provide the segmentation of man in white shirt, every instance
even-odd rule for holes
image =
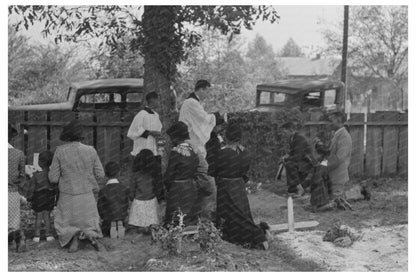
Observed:
[[[157,144],[157,139],[161,136],[162,124],[159,115],[155,110],[158,106],[158,94],[155,92],[151,92],[146,95],[146,102],[147,104],[144,109],[139,112],[134,118],[127,133],[127,137],[133,140],[133,149],[131,153],[132,159],[142,150],[147,149],[151,150],[155,156],[158,167],[155,169],[154,176],[157,180],[157,186],[162,186],[161,157],[161,150]],[[162,195],[158,196],[159,201]]]
[[[208,217],[211,217],[215,211],[216,205],[216,191],[215,182],[213,178],[207,175],[208,168],[208,164],[206,160],[206,154],[207,154],[205,146],[208,141],[215,126],[222,124],[224,120],[219,113],[210,114],[206,112],[200,102],[200,99],[204,99],[209,92],[210,88],[210,83],[205,80],[198,80],[195,86],[195,91],[185,100],[180,109],[179,120],[185,123],[188,127],[190,138],[189,142],[197,153],[199,158],[199,162],[198,173],[196,177],[197,182],[201,199],[202,214]]]

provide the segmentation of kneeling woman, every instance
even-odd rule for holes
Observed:
[[[260,224],[262,227],[254,223],[250,209],[249,203],[246,192],[245,183],[250,162],[250,155],[240,143],[242,131],[236,123],[230,123],[226,130],[226,146],[219,151],[211,164],[210,163],[208,174],[215,177],[217,188],[217,225],[222,227],[223,239],[233,243],[238,244],[252,248],[268,249],[266,234],[268,226],[264,223]]]
[[[165,187],[167,192],[167,203],[165,220],[165,224],[169,224],[173,223],[175,226],[178,222],[178,217],[175,216],[179,210],[186,215],[184,218],[184,224],[187,225],[196,224],[198,215],[196,207],[197,195],[197,188],[194,179],[199,162],[198,157],[189,143],[185,142],[185,140],[189,140],[189,135],[187,127],[185,123],[178,121],[167,130],[167,133],[172,141],[173,148],[170,154],[168,164],[164,178]]]

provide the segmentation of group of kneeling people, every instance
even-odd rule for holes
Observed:
[[[34,241],[39,243],[41,222],[44,219],[47,240],[52,240],[50,213],[56,205],[53,224],[62,247],[69,247],[70,252],[78,251],[79,243],[90,242],[98,251],[102,246],[98,239],[105,235],[123,238],[127,227],[147,234],[153,224],[168,226],[178,224],[178,213],[185,215],[183,222],[185,226],[196,225],[199,219],[215,221],[222,232],[223,240],[253,248],[267,249],[267,224],[256,225],[252,217],[246,192],[245,185],[250,164],[250,155],[240,143],[242,132],[237,123],[228,123],[225,133],[226,145],[216,147],[214,153],[209,160],[208,174],[216,179],[216,210],[215,215],[204,213],[200,202],[211,192],[202,189],[196,182],[199,159],[196,152],[188,142],[189,134],[187,125],[179,120],[167,130],[172,145],[166,170],[161,182],[158,176],[159,162],[150,150],[144,148],[135,156],[130,166],[128,185],[120,177],[120,165],[112,160],[103,167],[94,147],[83,144],[82,124],[76,119],[64,126],[60,139],[66,143],[58,147],[55,152],[46,151],[39,153],[39,165],[43,170],[34,173],[26,189],[26,196],[36,214],[35,234]],[[24,154],[9,144],[9,166],[16,173],[9,176],[9,235],[20,228],[20,200],[14,201],[10,194],[11,188],[17,188],[12,192],[18,194],[19,179],[24,173]],[[165,215],[161,217],[158,211],[163,201],[166,201]],[[106,184],[99,190],[98,183],[106,176]]]

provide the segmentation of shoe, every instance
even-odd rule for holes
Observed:
[[[52,236],[47,236],[46,239],[46,241],[51,242],[49,241],[53,241],[56,239]]]
[[[35,236],[33,239],[33,242],[39,243],[40,241],[40,237]]]
[[[117,234],[116,223],[117,222],[113,221],[111,223],[110,233],[110,237],[113,239],[117,238]]]
[[[95,250],[99,252],[101,250],[101,246],[96,239],[97,238],[91,238],[90,240],[92,245],[95,249]]]
[[[119,238],[123,239],[125,235],[125,228],[122,221],[118,221],[117,224],[117,230],[118,238]]]
[[[304,195],[305,191],[302,186],[303,185],[298,185],[297,188],[298,192],[297,190],[297,196],[301,197],[302,196]]]
[[[71,242],[70,247],[68,251],[69,253],[73,253],[78,251],[79,243],[79,241],[78,236],[74,236]]]

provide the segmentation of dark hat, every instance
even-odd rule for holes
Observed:
[[[14,128],[12,124],[9,123],[8,126],[8,134],[9,138],[12,138],[18,135],[18,131]]]
[[[84,138],[83,135],[83,128],[81,122],[78,120],[74,119],[64,126],[62,132],[60,136],[60,140],[63,141],[69,142],[76,141],[80,141]]]
[[[233,142],[237,142],[241,140],[242,135],[242,131],[238,123],[234,122],[230,122],[227,126],[225,133],[226,138],[230,141]]]
[[[190,139],[187,125],[183,122],[179,121],[177,121],[168,129],[166,133],[168,134],[171,139],[187,140]]]

